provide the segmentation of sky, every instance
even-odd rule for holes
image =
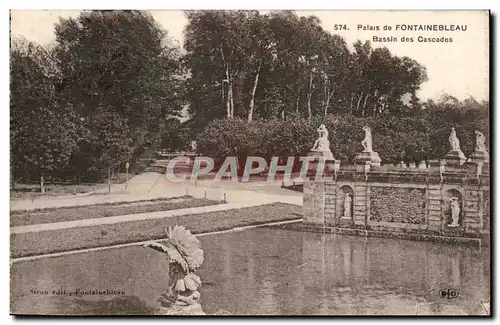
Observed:
[[[373,47],[386,46],[394,55],[411,57],[426,67],[429,80],[422,85],[418,95],[422,100],[437,99],[445,93],[462,100],[472,96],[479,101],[489,99],[489,18],[487,12],[472,11],[333,11],[296,11],[299,16],[316,15],[321,21],[322,27],[332,33],[342,36],[350,46],[359,39],[363,41],[370,40]],[[56,10],[47,11],[33,10],[16,10],[11,12],[11,34],[21,36],[45,46],[54,40],[54,25],[60,18],[77,17],[80,11]],[[182,46],[183,42],[183,30],[188,21],[181,10],[159,10],[150,12],[153,16],[168,32],[169,36]],[[459,25],[468,27],[466,31],[409,31],[395,30],[398,25],[413,25],[415,24]],[[444,37],[453,39],[452,43],[425,43],[416,41],[418,36],[429,37]],[[373,42],[373,36],[384,37],[396,36],[397,42]],[[414,37],[414,42],[401,42],[401,37]],[[335,30],[335,25],[345,25],[349,30]],[[369,26],[379,26],[380,31],[370,30]],[[391,31],[383,30],[384,24],[392,27]]]

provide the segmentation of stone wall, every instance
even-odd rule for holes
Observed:
[[[308,230],[315,229],[329,232],[346,233],[367,236],[391,236],[405,238],[439,240],[468,239],[477,243],[490,234],[490,202],[489,198],[490,192],[489,174],[485,173],[478,175],[470,165],[459,169],[440,171],[438,169],[387,171],[382,167],[372,168],[366,172],[360,168],[356,170],[339,170],[335,176],[331,171],[326,171],[326,176],[332,176],[333,180],[325,182],[315,181],[312,173],[304,185],[304,225]],[[452,227],[450,198],[455,198],[459,201],[460,211],[458,226]],[[352,210],[345,212],[344,199],[348,193],[352,198]]]
[[[426,193],[425,189],[419,188],[408,188],[394,187],[390,186],[370,186],[370,212],[369,221],[380,222],[399,222],[415,224],[424,224],[426,211]]]

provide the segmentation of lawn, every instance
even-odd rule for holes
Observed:
[[[68,251],[73,250],[105,246],[165,238],[164,227],[178,225],[183,225],[195,234],[224,230],[228,230],[238,227],[290,220],[297,220],[301,218],[302,207],[281,203],[275,203],[240,209],[212,212],[202,214],[179,216],[161,219],[133,221],[114,224],[83,227],[41,232],[17,234],[11,234],[11,257],[29,256]]]
[[[27,199],[41,197],[65,196],[93,192],[108,188],[107,180],[103,180],[102,182],[78,184],[64,183],[58,183],[54,184],[46,183],[44,186],[45,193],[41,193],[40,184],[32,184],[16,183],[14,187],[10,189],[10,195],[11,199]],[[116,173],[112,179],[112,185],[125,183],[126,179],[126,173]],[[129,180],[133,175],[134,174],[129,174]]]
[[[49,196],[47,197],[74,195],[79,194],[93,192],[108,188],[108,183],[107,179],[103,179],[101,182],[77,184],[74,184],[70,182],[60,183],[53,183],[52,185],[48,179],[44,185],[45,193],[41,193],[40,184],[38,183],[29,184],[23,183],[16,183],[14,187],[10,189],[10,195],[11,199],[25,199],[36,198],[42,196]],[[141,158],[136,160],[128,175],[129,179],[151,167],[153,171],[156,171],[155,166],[155,160],[150,158]],[[111,180],[112,185],[121,184],[125,183],[127,176],[125,172],[121,171],[114,174]],[[159,171],[165,172],[160,167]]]
[[[201,198],[200,199],[189,196],[181,196],[183,197],[132,202],[122,202],[109,204],[99,204],[73,207],[53,208],[40,210],[22,211],[12,211],[10,219],[10,227],[46,223],[60,222],[94,218],[99,218],[123,215],[172,210],[203,206],[214,205],[223,203],[222,201],[212,200]]]

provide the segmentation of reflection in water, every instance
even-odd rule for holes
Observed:
[[[452,279],[450,284],[454,287],[458,287],[460,284],[460,254],[458,250],[454,255],[456,255],[449,259],[450,261],[451,275],[451,279]]]
[[[480,313],[480,300],[489,299],[489,252],[472,247],[393,239],[371,238],[302,232],[271,228],[260,228],[238,232],[200,237],[205,253],[205,261],[199,272],[204,283],[201,288],[201,301],[204,311],[209,314],[226,311],[234,315],[297,314],[329,314],[338,315],[361,314],[369,315],[400,314],[416,314],[416,305],[423,306],[432,312],[447,311],[452,304],[458,306],[468,314]],[[84,314],[150,314],[167,283],[165,255],[139,247],[124,248],[16,263],[11,266],[11,310],[15,313]],[[38,296],[30,294],[30,289],[54,289],[58,288],[72,289],[81,288],[99,288],[122,289],[127,294],[121,297],[70,297]],[[439,289],[456,288],[461,295],[453,300],[439,298]]]
[[[445,304],[455,304],[470,315],[480,313],[480,300],[489,299],[489,262],[485,252],[476,247],[447,245],[438,243],[378,238],[371,238],[289,231],[279,229],[261,228],[239,233],[202,237],[203,245],[206,249],[206,263],[199,271],[204,279],[210,279],[216,284],[207,290],[202,287],[202,303],[206,312],[210,313],[222,308],[234,314],[416,314],[416,304],[430,304],[437,311]],[[214,256],[221,250],[230,250],[234,270],[232,275],[221,278],[215,270],[219,259]],[[461,296],[453,300],[439,298],[439,289],[452,288],[459,290]],[[248,271],[251,255],[252,267],[255,271],[251,276]]]

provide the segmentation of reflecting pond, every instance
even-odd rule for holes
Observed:
[[[205,261],[198,273],[204,282],[201,291],[201,305],[207,314],[224,312],[236,315],[307,315],[328,314],[332,315],[447,314],[474,314],[485,313],[480,300],[489,300],[489,253],[483,248],[394,239],[360,237],[292,231],[275,228],[257,228],[249,230],[200,237],[205,253]],[[137,246],[13,263],[11,269],[11,309],[12,313],[45,314],[152,314],[156,301],[167,285],[166,259],[163,254]],[[68,295],[78,289],[83,291],[106,290],[110,294],[75,296]],[[460,294],[454,299],[440,298],[440,290],[453,289]],[[62,295],[52,294],[59,289]]]

